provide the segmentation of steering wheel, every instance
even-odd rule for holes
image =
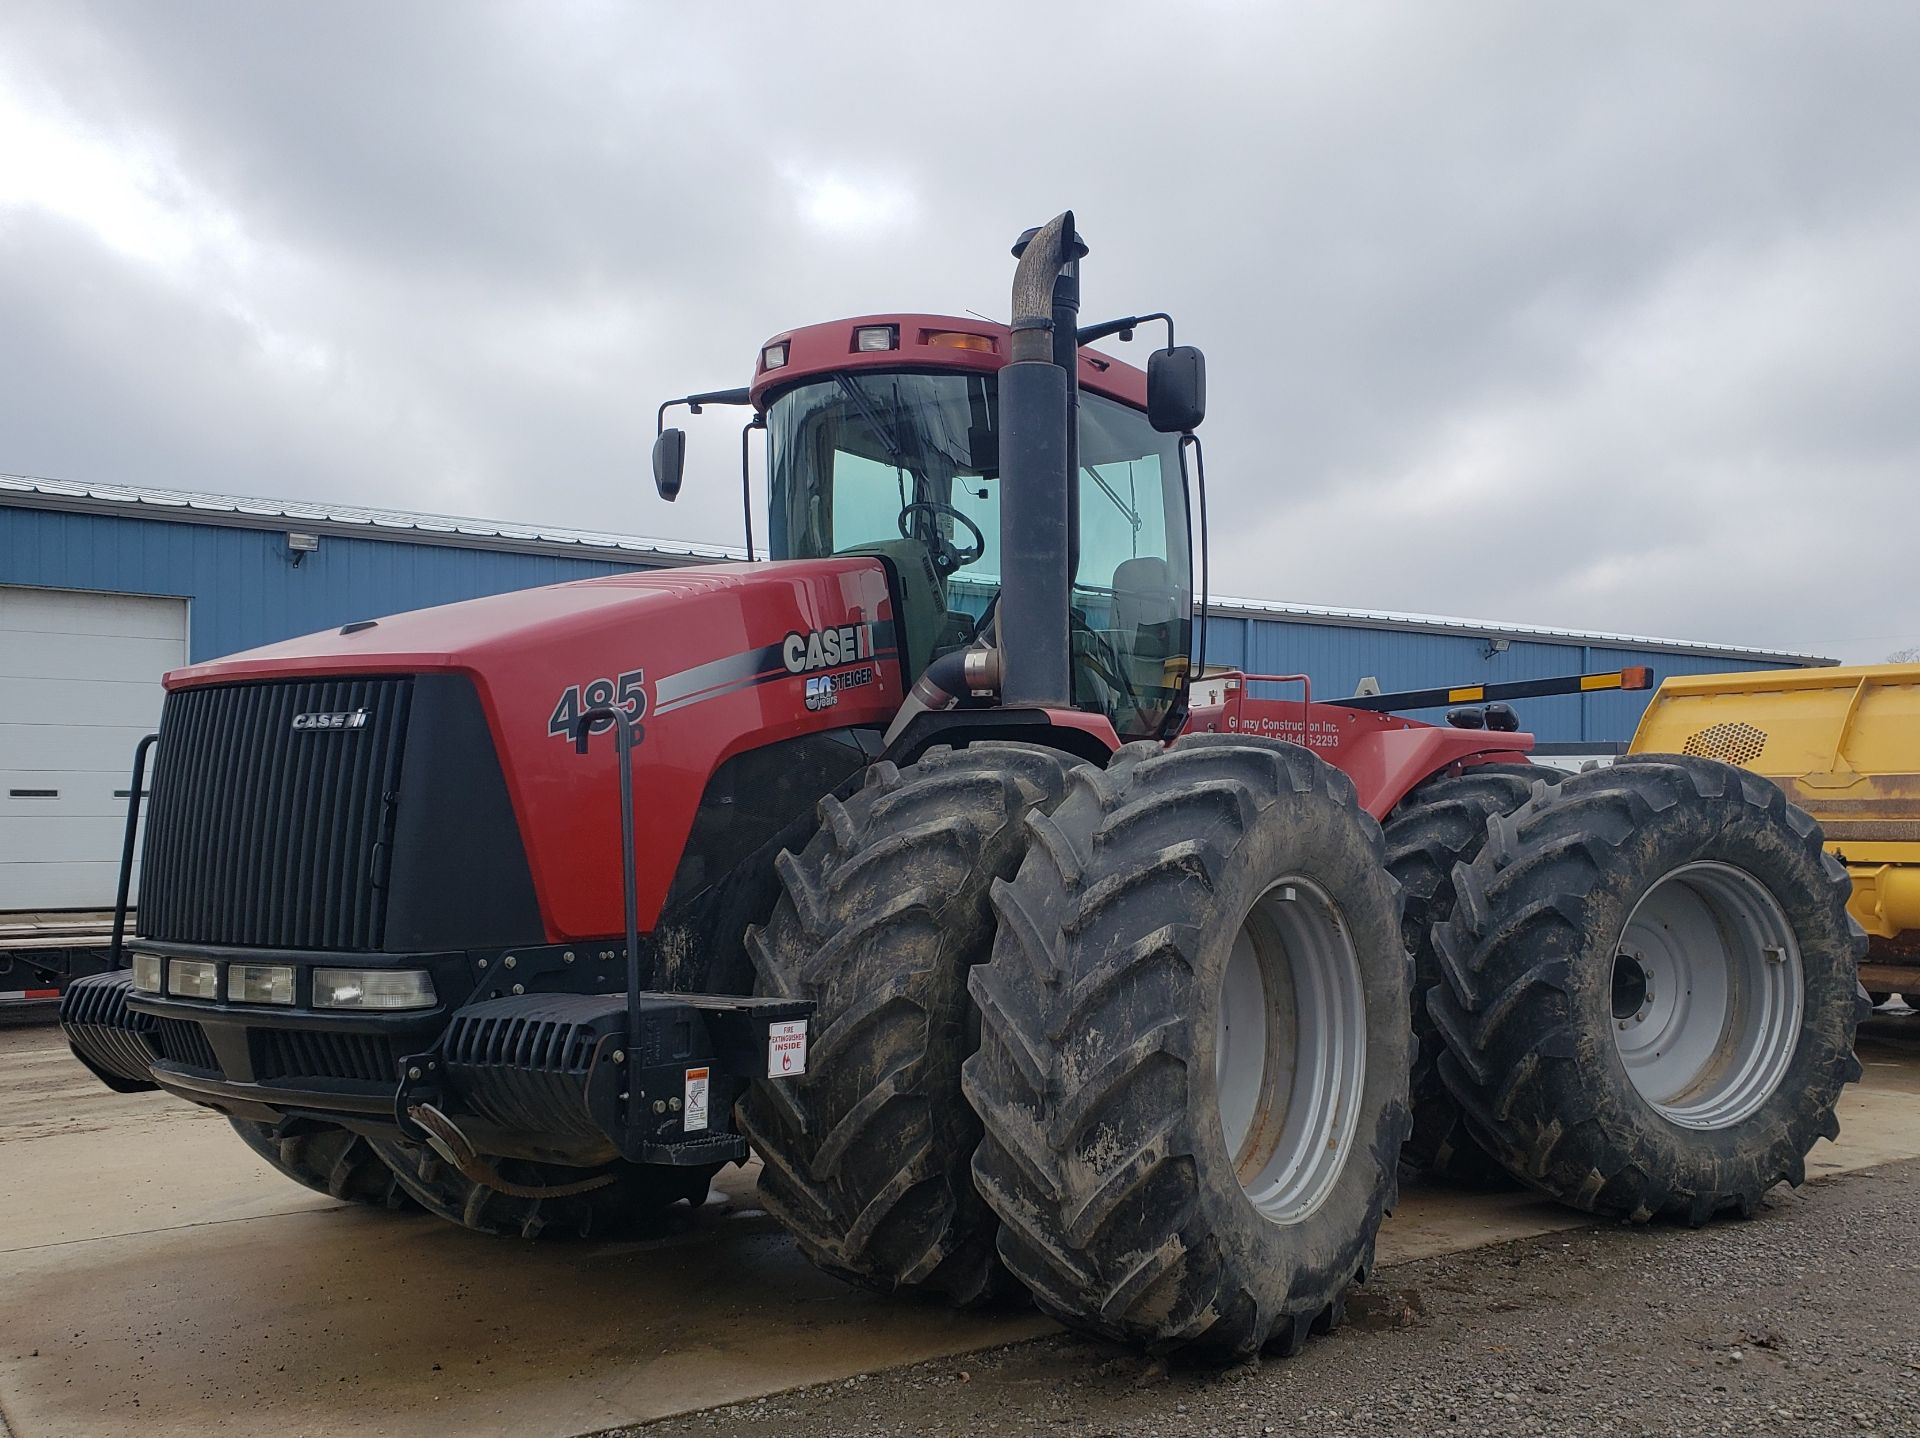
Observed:
[[[1070,618],[1070,634],[1075,637],[1084,636],[1085,644],[1075,656],[1110,688],[1117,688],[1127,703],[1138,711],[1145,712],[1147,705],[1129,674],[1127,662],[1108,636],[1081,621],[1076,626]]]
[[[955,521],[971,535],[974,545],[968,550],[955,545],[936,529],[937,545],[933,558],[936,569],[944,575],[977,561],[985,554],[986,542],[983,532],[971,518],[951,505],[942,502],[922,500],[909,503],[899,510],[898,522],[899,532],[903,538],[912,539],[910,520],[915,513],[923,511],[936,518],[946,517]]]

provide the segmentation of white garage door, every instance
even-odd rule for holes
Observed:
[[[111,907],[115,896],[132,755],[139,738],[157,727],[162,699],[161,674],[186,662],[187,602],[179,599],[0,586],[0,911]]]

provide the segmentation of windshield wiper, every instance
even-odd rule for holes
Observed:
[[[1122,499],[1102,475],[1092,465],[1083,465],[1083,469],[1087,476],[1093,479],[1102,491],[1129,522],[1137,537],[1144,525],[1144,521],[1138,511]]]

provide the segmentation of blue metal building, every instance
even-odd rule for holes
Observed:
[[[193,663],[356,620],[518,589],[642,569],[736,557],[721,549],[671,545],[612,534],[534,528],[347,506],[318,506],[176,491],[75,485],[0,476],[0,584],[174,597],[188,600],[188,655]]]

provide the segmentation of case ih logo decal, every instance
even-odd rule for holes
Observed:
[[[621,673],[613,679],[599,678],[572,686],[562,692],[550,716],[548,736],[571,738],[582,715],[591,710],[608,707],[624,713],[636,744],[644,737],[641,722],[649,708],[643,669]],[[606,732],[611,722],[602,717],[590,726],[593,733]]]
[[[799,674],[872,658],[874,654],[874,634],[872,624],[860,623],[804,633],[790,632],[782,645],[782,656],[785,667],[790,673]]]
[[[806,696],[811,708],[831,707],[838,692],[874,682],[879,671],[868,661],[893,656],[895,627],[892,621],[884,620],[789,633],[782,642],[715,659],[654,680],[652,713],[659,718],[685,707],[799,675],[819,676],[816,671],[859,665],[845,672],[825,676],[832,681],[830,689],[807,686]]]
[[[351,711],[298,713],[292,717],[291,726],[294,731],[341,730],[360,730],[369,723],[369,711],[362,708]]]

